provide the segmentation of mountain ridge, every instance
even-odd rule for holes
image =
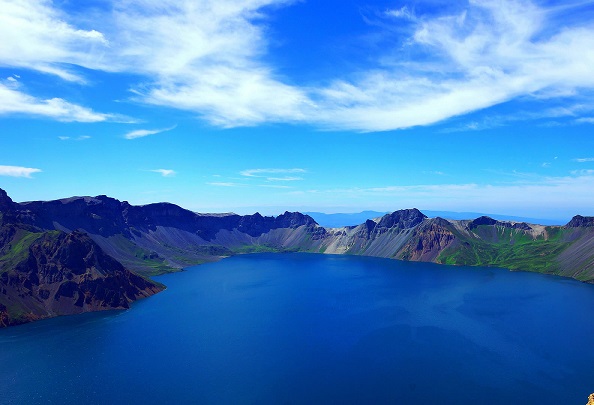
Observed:
[[[159,203],[137,206],[102,195],[95,197],[74,197],[51,201],[13,202],[4,190],[0,190],[0,219],[3,230],[0,234],[0,248],[13,253],[0,258],[0,272],[16,271],[21,258],[15,238],[27,245],[29,257],[35,256],[30,247],[42,236],[52,232],[90,240],[102,252],[114,260],[113,267],[128,269],[145,277],[178,270],[193,265],[216,260],[236,254],[256,252],[306,252],[373,256],[403,260],[432,262],[451,265],[492,266],[560,275],[594,283],[594,217],[576,216],[564,226],[550,226],[498,220],[486,216],[465,220],[449,220],[439,217],[430,218],[416,208],[399,210],[354,226],[327,228],[321,226],[310,216],[296,212],[286,212],[277,216],[224,214],[198,214],[169,203]],[[80,296],[88,293],[79,286]],[[129,302],[136,297],[124,295]]]
[[[377,211],[367,210],[354,213],[328,213],[309,211],[303,213],[312,217],[320,225],[327,228],[338,228],[346,226],[356,226],[368,219],[378,218],[390,213],[386,211]],[[422,212],[429,217],[440,217],[449,220],[461,220],[486,216],[502,221],[534,223],[544,225],[560,225],[569,221],[567,220],[540,218],[535,218],[498,214],[487,213],[467,212],[442,211],[428,210],[422,210]]]

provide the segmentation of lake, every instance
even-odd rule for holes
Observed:
[[[563,278],[489,268],[452,267],[373,258],[295,253],[242,255],[157,278],[168,290],[134,304],[132,309],[62,317],[0,330],[0,403],[28,404],[35,403],[141,404],[162,403],[241,404],[359,404],[363,403],[392,404],[585,404],[594,387],[594,286]]]

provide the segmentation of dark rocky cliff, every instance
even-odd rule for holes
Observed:
[[[45,205],[52,208],[40,213],[26,209],[15,203],[0,188],[0,326],[6,326],[54,316],[108,309],[126,309],[132,301],[159,292],[163,287],[131,272],[116,260],[105,253],[86,233],[79,231],[66,232],[46,229],[37,225],[51,224],[47,228],[53,228],[52,212],[62,214],[64,219],[73,223],[79,220],[83,223],[93,216],[86,216],[82,205],[97,205],[99,198],[86,201],[77,198],[72,207],[75,215],[67,215],[59,209],[53,209],[52,204]],[[106,211],[104,215],[113,230],[117,225]],[[104,198],[113,205],[116,200]],[[63,201],[51,203],[63,205]]]
[[[149,296],[161,290],[162,287],[127,270],[117,261],[104,253],[101,248],[84,233],[76,231],[68,234],[59,231],[34,234],[34,239],[25,252],[21,252],[14,265],[4,269],[0,274],[0,303],[4,309],[1,322],[2,326],[10,325],[48,317],[108,309],[124,309],[129,307],[130,302]],[[23,240],[17,241],[11,240],[18,246]],[[4,249],[4,253],[11,253],[10,250]],[[18,229],[13,235],[19,234]]]
[[[14,204],[18,220],[22,223],[48,230],[62,230],[68,232],[79,229],[85,232],[109,254],[131,269],[146,275],[158,274],[224,257],[247,245],[260,244],[257,239],[262,239],[263,249],[285,249],[290,235],[280,233],[276,238],[269,236],[272,230],[306,228],[316,238],[322,237],[325,232],[310,216],[287,212],[276,217],[263,216],[258,213],[251,215],[201,215],[169,203],[158,203],[141,206],[134,206],[102,195],[95,197],[75,197],[53,201],[38,201]],[[300,240],[292,239],[291,243],[300,245]]]
[[[442,251],[452,245],[457,239],[452,229],[452,224],[446,220],[438,217],[427,221],[416,229],[412,234],[409,240],[398,254],[398,258],[405,260],[418,261],[435,261]]]
[[[169,227],[179,229],[196,234],[207,241],[212,240],[218,231],[237,229],[251,236],[258,236],[273,229],[284,228],[296,228],[300,226],[313,226],[317,225],[311,217],[298,213],[285,212],[277,217],[265,217],[258,213],[243,216],[237,215],[214,216],[200,215],[170,203],[158,203],[141,206],[133,206],[128,203],[104,196],[95,197],[76,197],[52,201],[38,201],[22,203],[17,205],[19,221],[46,229],[83,229],[88,233],[107,237],[120,234],[130,237],[133,231],[147,231],[154,230],[158,227]]]
[[[594,227],[594,217],[585,217],[580,215],[576,215],[565,225],[567,228],[588,227]]]
[[[468,228],[472,230],[482,225],[499,226],[507,228],[515,229],[528,230],[532,229],[527,223],[523,222],[519,222],[499,221],[494,219],[487,216],[482,216],[472,221],[468,224]]]

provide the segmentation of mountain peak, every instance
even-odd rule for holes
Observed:
[[[471,229],[481,225],[495,225],[499,222],[498,221],[490,217],[486,216],[482,216],[478,218],[477,218],[470,222],[469,226]]]
[[[284,211],[286,212],[276,217],[276,221],[281,227],[296,228],[302,225],[306,225],[308,226],[313,225],[317,225],[317,222],[313,218],[308,215],[303,214],[299,212],[294,212]]]
[[[4,212],[9,210],[9,209],[13,208],[14,204],[13,200],[9,197],[5,190],[4,190],[0,188],[0,212]]]
[[[381,218],[377,224],[379,228],[391,228],[395,227],[403,229],[411,228],[419,224],[428,217],[416,208],[406,209],[395,211],[391,214],[387,214]]]
[[[580,227],[594,227],[594,217],[586,217],[579,215],[575,215],[565,226],[569,228]]]

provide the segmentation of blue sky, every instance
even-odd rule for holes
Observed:
[[[105,194],[137,205],[166,200],[197,211],[277,214],[286,210],[346,212],[408,208],[495,213],[567,220],[574,214],[594,215],[594,1],[473,0],[469,2],[360,0],[289,1],[277,0],[86,0],[0,0],[0,185],[17,201]]]

